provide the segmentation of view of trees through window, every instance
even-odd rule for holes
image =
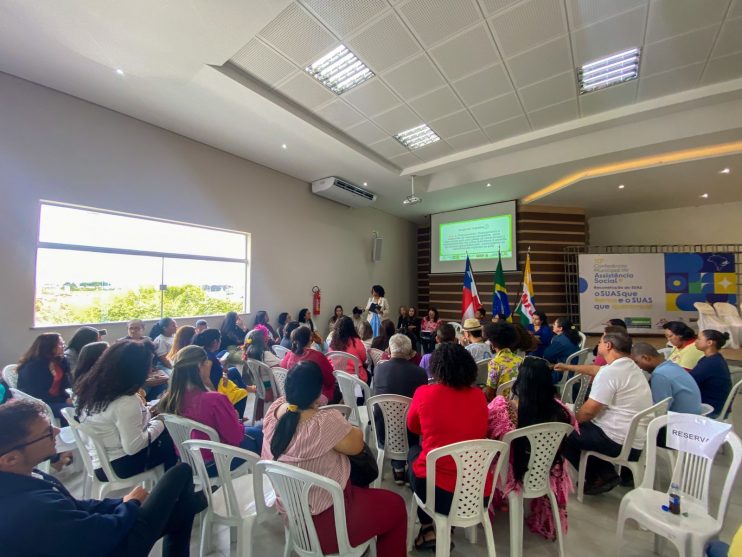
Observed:
[[[246,311],[247,259],[247,234],[239,233],[42,203],[36,270],[35,326],[126,321],[134,318],[155,319],[162,316],[189,317]]]

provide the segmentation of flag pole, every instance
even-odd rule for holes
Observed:
[[[524,265],[522,273],[521,285],[520,292],[522,293],[523,291],[525,275],[526,268],[526,264],[524,262]],[[512,313],[514,314],[522,304],[521,301],[522,296],[519,296],[517,305],[516,306]],[[531,246],[529,245],[527,249],[527,257],[526,262],[528,262],[530,255]]]

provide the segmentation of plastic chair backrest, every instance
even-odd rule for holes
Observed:
[[[339,556],[352,553],[347,530],[343,493],[338,483],[326,477],[280,462],[262,460],[257,465],[258,473],[265,474],[272,484],[285,511],[290,544],[295,552],[301,556],[323,555],[308,502],[310,489],[321,489],[328,492],[332,497]]]
[[[291,350],[287,348],[278,344],[276,344],[271,347],[273,352],[278,358],[279,360],[283,360],[283,359],[288,352]]]
[[[666,415],[669,405],[671,399],[669,397],[634,415],[630,424],[626,437],[620,453],[617,458],[628,461],[629,457],[637,432],[640,427],[646,429],[651,420],[661,415]]]
[[[701,408],[700,415],[706,417],[704,416],[708,416],[713,413],[714,409],[715,408],[711,405],[706,403],[701,403]]]
[[[671,482],[679,485],[682,496],[702,506],[709,514],[709,489],[713,460],[682,451],[675,451],[677,456],[673,470]],[[731,462],[725,468],[726,475],[715,519],[722,524],[735,478],[742,462],[742,443],[739,437],[731,430],[727,435],[726,442],[732,448],[732,455]],[[655,477],[657,447],[656,442],[657,434],[662,427],[666,427],[669,418],[666,414],[654,419],[649,425],[647,433],[648,437],[646,463],[646,468],[641,487],[649,489],[653,489]],[[710,418],[696,417],[701,420],[711,420]]]
[[[373,366],[377,365],[382,361],[383,351],[379,349],[375,348],[369,348],[367,351],[367,355],[370,362]]]
[[[447,323],[454,327],[454,329],[457,337],[462,335],[463,333],[463,328],[461,324],[462,323],[452,321]]]
[[[523,478],[523,496],[527,498],[539,497],[548,493],[551,488],[550,477],[551,469],[563,439],[573,431],[573,425],[557,422],[551,422],[526,427],[514,430],[506,434],[502,440],[512,448],[512,441],[525,436],[530,444],[530,454],[526,472]],[[507,481],[506,470],[503,468],[503,482]]]
[[[517,379],[513,379],[503,383],[498,386],[496,392],[496,396],[503,396],[504,391],[509,391],[509,393],[512,393],[512,387],[516,380]]]
[[[61,408],[61,413],[62,415],[68,423],[77,447],[83,461],[85,470],[88,476],[92,477],[94,473],[94,468],[93,463],[84,439],[80,430],[79,429],[80,424],[76,418],[74,408],[70,407]]]
[[[717,315],[724,317],[731,317],[733,321],[740,321],[740,315],[735,305],[725,302],[717,302],[712,306],[716,311]]]
[[[52,424],[58,425],[58,422],[54,415],[52,410],[47,403],[40,399],[38,399],[16,388],[11,388],[10,391],[13,399],[29,400],[38,404],[44,407],[45,414],[46,414]]]
[[[742,391],[742,379],[733,386],[729,393],[722,409],[718,417],[719,420],[723,421],[727,421],[732,406],[735,398],[740,391]]]
[[[695,302],[693,305],[700,314],[712,316],[716,317],[716,312],[711,304],[704,302]]]
[[[283,396],[285,395],[285,382],[289,371],[284,368],[274,367],[271,368],[277,391],[275,394],[276,397]]]
[[[9,364],[4,367],[2,371],[2,376],[3,378],[10,388],[17,388],[18,378],[17,368],[17,364]]]
[[[567,403],[573,403],[573,410],[575,414],[584,403],[591,381],[591,377],[587,375],[577,373],[566,382],[565,383],[561,398],[562,402]],[[573,401],[573,386],[579,382],[579,389],[577,395]]]
[[[245,361],[245,369],[250,376],[256,388],[256,397],[264,401],[266,398],[266,392],[264,382],[265,380],[269,380],[271,384],[271,388],[275,397],[277,391],[275,379],[272,370],[272,368],[263,362],[250,358]]]
[[[330,362],[334,370],[347,372],[347,364],[351,362],[354,369],[354,375],[358,376],[359,369],[361,364],[359,360],[356,356],[346,352],[340,351],[328,351],[325,355]]]
[[[477,374],[476,385],[486,385],[487,380],[488,376],[488,365],[491,360],[487,359],[476,361],[477,369]]]
[[[436,465],[439,458],[451,457],[456,465],[456,483],[449,514],[449,524],[454,525],[458,522],[464,524],[468,522],[472,525],[481,521],[481,511],[485,495],[486,478],[490,472],[492,461],[499,455],[494,472],[491,493],[487,494],[491,499],[504,462],[508,459],[508,445],[501,441],[484,439],[459,442],[435,449],[429,452],[426,459],[427,480],[425,506],[431,509],[435,509],[435,487]]]
[[[333,410],[333,409],[338,411],[342,414],[344,418],[349,419],[350,415],[351,417],[352,410],[350,406],[343,404],[334,404],[330,405],[321,406],[317,409],[321,411]]]
[[[672,347],[663,347],[665,348],[658,349],[658,352],[663,355],[663,356],[666,360],[672,352],[674,348]]]
[[[407,416],[412,399],[401,395],[385,394],[371,397],[368,401],[368,407],[372,412],[377,405],[381,410],[384,423],[384,447],[385,455],[393,459],[406,460],[409,449],[407,433]],[[374,440],[378,443],[375,422],[372,418],[372,427],[374,431]]]
[[[585,334],[581,331],[578,330],[577,332],[580,337],[581,340],[580,345],[580,350],[585,349],[586,341],[587,343],[587,338]]]
[[[571,354],[564,360],[567,365],[584,365],[586,362],[589,355],[591,354],[592,350],[588,348],[583,348]],[[563,389],[570,377],[570,374],[567,372],[562,373],[562,377],[558,383],[558,387]]]
[[[165,424],[166,428],[178,450],[181,460],[190,466],[195,471],[195,466],[190,452],[184,446],[184,442],[192,440],[192,433],[195,431],[205,434],[211,441],[220,442],[219,434],[212,428],[196,421],[172,414],[162,413],[161,416]]]
[[[253,494],[255,498],[256,514],[263,514],[267,508],[262,479],[255,472],[259,457],[254,453],[244,449],[213,441],[189,440],[183,443],[183,452],[190,454],[189,460],[197,474],[202,485],[208,485],[211,479],[208,474],[202,451],[210,451],[213,456],[221,486],[220,493],[224,497],[226,514],[221,516],[228,518],[241,518],[241,509],[233,481],[235,478],[230,469],[232,460],[236,458],[246,461],[249,469],[253,474]],[[216,496],[210,489],[203,489],[212,512],[216,508],[213,503]],[[268,505],[272,505],[272,501],[268,500]],[[258,496],[263,493],[263,497]]]
[[[109,482],[124,482],[124,480],[117,475],[112,466],[104,446],[91,429],[84,423],[79,423],[79,430],[92,446],[98,458],[99,463]]]
[[[344,404],[350,407],[352,411],[349,421],[355,425],[361,425],[357,402],[357,389],[360,389],[363,397],[367,401],[371,398],[371,394],[369,386],[356,376],[347,373],[336,369],[333,373],[336,378],[339,387],[343,397]]]

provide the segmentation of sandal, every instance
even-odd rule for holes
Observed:
[[[434,550],[436,545],[435,529],[434,525],[430,524],[430,525],[421,526],[420,531],[414,543],[415,549],[420,550]],[[433,537],[428,537],[425,535],[432,533]]]

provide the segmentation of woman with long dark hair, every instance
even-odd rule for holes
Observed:
[[[100,341],[100,334],[98,329],[88,326],[83,326],[78,329],[67,344],[67,346],[64,352],[64,356],[67,360],[68,365],[71,371],[75,369],[80,352],[85,345],[95,342]]]
[[[554,334],[548,323],[547,315],[542,311],[535,311],[533,315],[533,321],[528,327],[533,333],[536,338],[538,343],[536,347],[531,353],[531,355],[542,357],[545,350],[551,343]]]
[[[108,347],[110,343],[103,341],[95,342],[85,345],[80,352],[76,367],[75,368],[72,375],[75,383],[78,383],[81,379],[95,364],[103,353]]]
[[[679,321],[671,321],[664,324],[663,327],[666,339],[674,347],[667,359],[679,365],[689,371],[695,367],[698,362],[705,354],[696,347],[696,335],[694,330],[684,323]]]
[[[508,432],[519,428],[551,422],[569,423],[578,431],[578,427],[574,415],[557,399],[557,392],[552,382],[551,373],[548,363],[540,358],[527,356],[520,366],[518,375],[512,389],[514,398],[510,399],[502,396],[495,397],[488,405],[488,437],[500,441]],[[507,500],[508,494],[514,490],[522,490],[522,482],[526,472],[531,449],[527,439],[522,438],[514,441],[510,449],[510,464],[507,481],[502,490],[498,489],[492,505],[495,509],[500,506],[499,501]],[[567,531],[567,501],[572,485],[564,463],[564,459],[559,451],[550,471],[550,482],[552,490],[556,495],[563,532]],[[556,531],[551,506],[547,496],[531,499],[531,512],[526,521],[532,531],[552,540],[556,538]]]
[[[394,322],[388,319],[384,319],[381,323],[379,334],[372,339],[371,347],[384,351],[388,350],[389,340],[396,332],[396,330]]]
[[[342,351],[354,355],[359,360],[360,364],[358,371],[358,377],[365,382],[368,382],[368,373],[366,369],[366,364],[367,354],[366,349],[355,328],[352,319],[346,316],[341,316],[335,323],[330,346],[330,350],[335,351]],[[345,371],[352,374],[354,373],[354,365],[349,360]]]
[[[174,337],[173,343],[170,350],[166,356],[170,362],[173,362],[176,355],[181,349],[191,344],[196,334],[196,328],[188,325],[184,326],[178,327]]]
[[[266,342],[267,342],[271,345],[281,340],[277,333],[270,324],[270,318],[268,312],[263,310],[257,312],[254,319],[253,328],[254,329],[262,326],[267,332]]]
[[[172,347],[174,340],[174,336],[177,331],[177,324],[174,319],[168,317],[164,317],[157,323],[153,327],[150,331],[149,336],[154,344],[157,361],[157,367],[166,370],[172,369],[172,362],[166,357]]]
[[[222,322],[219,329],[221,336],[221,343],[218,351],[238,352],[244,341],[246,334],[246,329],[241,317],[235,312],[228,312]]]
[[[220,331],[217,329],[210,328],[195,336],[193,340],[193,344],[202,348],[205,350],[208,358],[211,362],[210,377],[210,388],[221,391],[228,396],[239,416],[242,417],[246,407],[248,389],[240,373],[233,367],[229,367],[226,371],[227,376],[230,383],[220,388],[220,383],[225,372],[223,364],[227,359],[225,356],[221,361],[217,354],[221,341]],[[254,390],[253,386],[250,390]]]
[[[291,351],[286,354],[281,362],[281,367],[290,370],[299,363],[303,361],[310,361],[316,364],[321,371],[323,379],[322,384],[322,393],[330,403],[335,401],[335,390],[336,382],[333,373],[333,368],[331,364],[323,354],[311,347],[312,334],[308,327],[300,326],[292,331],[291,336]]]
[[[260,324],[255,329],[251,330],[246,336],[243,355],[243,359],[247,362],[249,360],[257,360],[271,367],[280,367],[280,360],[270,349],[269,341],[270,335],[269,331]],[[261,372],[261,378],[256,378],[262,382],[265,392],[265,402],[269,403],[274,400],[274,394],[272,388],[271,379],[266,372]],[[256,399],[255,404],[258,406],[255,413],[256,419],[262,418],[265,409],[263,399]],[[248,373],[247,368],[244,373]]]
[[[311,312],[309,308],[304,308],[299,311],[297,320],[300,324],[308,326],[312,332],[315,332],[315,327],[313,321],[311,317]]]
[[[278,398],[269,408],[264,421],[264,441],[261,458],[286,463],[329,478],[337,482],[345,494],[345,518],[351,545],[358,545],[376,536],[377,553],[386,557],[402,557],[406,555],[406,513],[403,499],[398,495],[383,489],[363,488],[352,485],[350,481],[351,464],[348,457],[360,453],[364,447],[362,431],[350,424],[336,410],[318,410],[323,389],[323,373],[313,361],[302,361],[290,370],[285,383],[286,396]],[[309,506],[323,554],[338,553],[337,538],[331,497],[326,491],[316,489],[309,492]]]
[[[572,354],[580,350],[581,338],[575,325],[566,317],[559,317],[553,322],[552,329],[554,335],[550,344],[545,349],[542,357],[552,363],[565,363],[566,359]]]
[[[332,331],[334,328],[336,322],[339,318],[343,317],[344,313],[343,307],[340,305],[336,305],[334,309],[333,314],[328,323],[328,331]]]
[[[72,405],[66,390],[71,385],[69,365],[63,356],[64,348],[64,341],[59,333],[41,333],[34,341],[18,362],[17,372],[18,376],[18,389],[30,395],[43,401],[51,407],[55,417],[62,419],[61,409]]]
[[[80,420],[100,441],[116,473],[124,479],[163,464],[166,470],[173,466],[177,460],[173,443],[165,430],[163,422],[152,418],[142,390],[149,375],[154,349],[151,341],[138,341],[124,340],[114,344],[107,349],[89,372],[85,374],[77,384],[76,412]],[[88,447],[98,480],[107,481],[94,448],[91,443]]]
[[[720,413],[732,387],[730,372],[726,361],[719,351],[729,339],[729,333],[708,329],[700,332],[695,342],[696,348],[703,352],[704,356],[700,358],[690,373],[698,385],[701,393],[702,402],[714,406],[714,411],[709,417],[716,418]],[[720,419],[726,419],[723,415]]]
[[[278,326],[276,331],[278,336],[278,340],[280,341],[284,338],[285,334],[285,328],[287,324],[294,320],[289,312],[281,312],[277,318],[277,322]]]

